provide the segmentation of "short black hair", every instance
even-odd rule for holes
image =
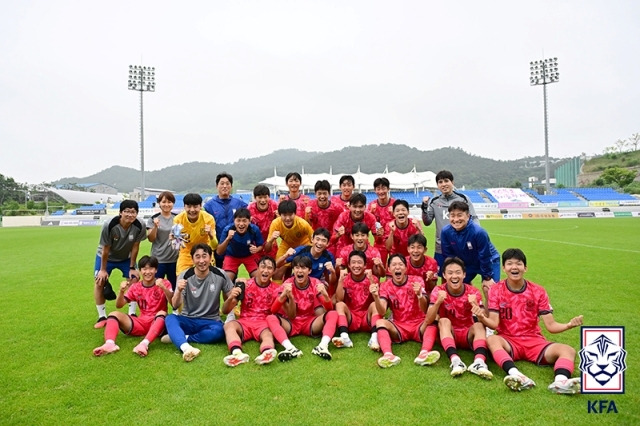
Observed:
[[[157,269],[159,264],[158,259],[154,256],[150,256],[146,255],[142,257],[141,257],[138,262],[138,267],[141,269],[147,266]]]
[[[233,184],[233,179],[232,175],[226,172],[220,172],[216,177],[215,181],[217,186],[219,182],[222,178],[227,178],[232,186]]]
[[[421,245],[426,248],[427,246],[427,240],[425,236],[421,234],[417,233],[419,234],[414,234],[409,236],[408,241],[408,246],[410,246],[415,243],[417,243]]]
[[[457,257],[449,257],[444,260],[442,268],[442,272],[446,271],[447,266],[451,264],[455,264],[459,265],[462,269],[463,272],[467,272],[466,271],[465,265],[463,260]]]
[[[197,250],[201,250],[200,249],[204,251],[211,256],[212,256],[213,251],[211,247],[207,244],[203,243],[198,243],[192,247],[190,253],[191,257],[193,257]]]
[[[319,227],[313,232],[312,237],[319,236],[325,237],[328,241],[330,240],[331,236],[330,232],[325,228],[323,227]]]
[[[287,214],[296,213],[297,209],[297,207],[296,203],[292,200],[284,200],[279,203],[278,208],[278,212],[280,215]]]
[[[138,203],[134,200],[127,199],[122,201],[119,208],[119,212],[123,212],[126,209],[133,208],[137,212],[139,212],[139,208]]]
[[[402,199],[398,199],[396,200],[395,200],[392,206],[392,210],[395,210],[397,206],[401,205],[405,207],[408,211],[409,209],[409,204],[406,200]]]
[[[254,187],[253,193],[254,197],[266,195],[271,196],[269,188],[265,185],[263,184],[259,184]]]
[[[257,265],[259,265],[264,262],[271,262],[274,269],[276,268],[276,262],[274,258],[268,255],[264,255],[258,260]]]
[[[355,180],[353,176],[351,175],[342,175],[339,180],[339,185],[341,185],[346,181],[350,181],[352,185],[356,186],[355,185]]]
[[[356,193],[351,196],[349,201],[350,205],[359,204],[367,205],[367,200],[365,195],[361,193]]]
[[[519,260],[523,262],[525,267],[527,266],[527,261],[526,256],[522,250],[518,248],[509,248],[504,251],[502,255],[502,265],[504,266],[507,260],[514,259]]]
[[[355,222],[351,229],[351,235],[353,235],[359,233],[369,234],[370,230],[368,226],[363,222]]]
[[[314,188],[314,192],[316,192],[320,190],[325,190],[331,192],[331,184],[326,180],[318,180],[315,185]]]
[[[196,193],[187,193],[183,198],[183,203],[185,206],[188,205],[202,205],[202,200],[203,202],[201,195]]]
[[[388,179],[385,177],[380,177],[376,179],[375,178],[373,185],[374,189],[379,186],[382,186],[388,188],[390,187],[390,183]]]
[[[436,174],[435,178],[436,184],[439,180],[444,179],[448,179],[451,181],[455,180],[454,179],[453,175],[450,171],[446,170],[441,170]]]
[[[287,174],[285,178],[285,183],[287,183],[290,178],[294,177],[301,182],[302,182],[302,178],[300,174],[296,172],[291,172]]]
[[[453,201],[448,208],[448,212],[451,212],[455,210],[469,213],[469,207],[467,203],[462,201]]]
[[[406,267],[407,263],[405,258],[402,254],[398,253],[393,253],[395,254],[391,254],[388,259],[387,264],[389,266],[393,258],[399,258],[404,264]]]
[[[251,219],[251,215],[250,211],[246,208],[238,208],[235,212],[233,216],[234,219],[238,218],[242,218]]]
[[[298,266],[305,267],[311,270],[312,268],[312,263],[311,258],[306,256],[298,255],[292,260],[291,265],[293,267]]]
[[[366,265],[367,259],[366,254],[364,251],[360,250],[354,250],[350,252],[348,257],[348,261],[350,261],[352,257],[361,257],[364,261]]]

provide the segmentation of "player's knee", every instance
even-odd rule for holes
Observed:
[[[437,325],[439,330],[447,330],[451,329],[451,321],[447,318],[441,317],[438,321]]]

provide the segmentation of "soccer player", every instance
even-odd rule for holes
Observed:
[[[303,245],[296,248],[289,248],[286,253],[277,260],[276,266],[281,267],[286,263],[290,263],[296,256],[304,256],[310,258],[312,262],[312,269],[309,275],[314,278],[321,280],[332,286],[337,279],[335,268],[335,260],[333,256],[327,249],[330,234],[328,230],[324,228],[318,228],[312,233],[311,245]]]
[[[292,344],[289,338],[300,334],[308,336],[316,336],[321,333],[322,337],[320,343],[313,349],[312,353],[326,360],[331,360],[332,356],[328,349],[328,345],[335,332],[337,321],[337,315],[327,291],[326,285],[321,281],[309,276],[311,269],[311,261],[308,257],[298,256],[292,260],[293,276],[282,284],[280,291],[272,306],[271,311],[274,315],[268,315],[267,320],[269,327],[275,338],[285,349],[277,355],[280,361],[287,361],[302,356],[302,352]]]
[[[313,234],[313,230],[309,224],[303,219],[295,214],[297,209],[295,202],[288,200],[284,200],[278,206],[279,217],[272,222],[269,229],[269,234],[264,247],[266,252],[270,252],[274,243],[279,237],[281,240],[276,257],[279,258],[287,252],[289,248],[295,248],[302,245],[309,245]],[[284,265],[278,269],[274,275],[274,279],[278,280],[283,277],[289,265]]]
[[[332,230],[337,219],[344,210],[342,204],[330,201],[331,185],[327,180],[320,180],[316,182],[314,189],[316,198],[310,201],[305,211],[305,218],[314,230],[320,228],[324,228],[328,230]],[[336,253],[335,243],[329,246],[328,249],[335,257]]]
[[[253,193],[255,201],[249,204],[248,208],[251,214],[251,222],[259,227],[264,241],[268,240],[269,228],[272,222],[278,215],[278,203],[270,197],[270,190],[266,185],[260,184],[254,187]],[[278,248],[277,242],[274,242],[269,252],[263,250],[265,254],[275,259]]]
[[[507,277],[489,289],[488,315],[478,306],[473,306],[473,312],[484,325],[490,328],[495,328],[498,334],[487,337],[487,345],[496,363],[508,374],[503,381],[511,390],[518,391],[529,389],[535,386],[535,382],[523,374],[515,367],[514,360],[525,360],[541,365],[554,365],[555,380],[547,387],[551,392],[561,394],[574,394],[580,392],[580,378],[570,378],[573,372],[576,353],[575,349],[568,345],[549,341],[540,333],[539,318],[541,317],[547,330],[551,333],[558,333],[583,325],[583,315],[572,318],[568,323],[558,323],[554,318],[547,293],[541,285],[525,280],[524,275],[527,270],[527,259],[522,250],[515,248],[504,250],[502,257],[502,265]]]
[[[339,254],[343,247],[353,244],[351,237],[351,230],[354,224],[360,222],[364,222],[370,230],[375,228],[376,219],[372,214],[366,211],[366,195],[359,193],[352,195],[349,204],[349,210],[341,213],[334,225],[334,233],[331,238],[336,242],[336,250]]]
[[[252,339],[260,342],[260,355],[255,358],[255,363],[261,365],[271,363],[276,357],[277,353],[275,349],[273,335],[269,329],[266,319],[271,312],[271,307],[276,296],[278,287],[271,279],[275,271],[275,260],[268,256],[264,256],[259,259],[257,273],[254,277],[246,281],[238,279],[230,294],[230,307],[233,311],[238,301],[242,301],[241,318],[226,322],[224,326],[225,336],[230,355],[226,356],[223,360],[226,366],[234,367],[250,360],[250,356],[242,351],[242,343]],[[244,291],[241,286],[241,282],[244,286]]]
[[[371,318],[376,313],[372,293],[379,289],[379,281],[370,269],[366,269],[367,258],[364,252],[359,250],[354,250],[349,254],[348,261],[349,269],[341,269],[335,294],[337,302],[335,308],[338,315],[337,323],[339,336],[333,337],[332,342],[336,347],[353,347],[353,343],[349,336],[348,332],[371,331]]]
[[[234,214],[234,220],[233,224],[226,226],[221,235],[222,240],[220,241],[216,251],[220,255],[224,255],[224,263],[222,267],[232,281],[235,281],[238,271],[240,265],[244,265],[251,278],[257,273],[257,267],[264,244],[263,238],[259,228],[255,225],[251,223],[251,216],[248,208],[238,208]]]
[[[435,363],[440,357],[439,352],[426,349],[433,347],[437,334],[437,328],[432,325],[427,326],[425,319],[428,303],[423,280],[419,276],[406,276],[406,259],[400,254],[391,254],[388,261],[389,278],[381,284],[379,290],[373,289],[372,293],[377,313],[372,319],[375,323],[379,347],[383,354],[377,361],[378,365],[382,368],[392,367],[400,363],[401,359],[392,353],[392,341],[398,343],[411,340],[423,343],[419,356],[413,361],[418,365],[429,365]],[[383,319],[388,307],[391,311],[393,320]],[[378,347],[375,341],[370,341],[370,347],[374,350]]]
[[[437,262],[426,254],[427,248],[427,241],[425,236],[421,234],[415,234],[408,237],[408,250],[409,254],[406,258],[407,262],[407,274],[421,276],[424,280],[427,293],[430,293],[437,284],[438,272],[438,266]]]
[[[331,200],[341,207],[343,211],[349,211],[349,206],[355,185],[355,180],[353,176],[349,175],[342,175],[339,180],[339,185],[341,193],[337,195],[332,196]]]
[[[140,315],[136,317],[119,311],[112,311],[107,318],[104,336],[106,342],[101,346],[94,349],[92,354],[99,356],[116,352],[120,349],[115,342],[119,329],[129,336],[146,336],[132,351],[142,357],[148,355],[148,346],[164,329],[168,303],[173,294],[170,282],[161,278],[156,278],[158,261],[155,257],[143,256],[139,262],[141,277],[142,281],[128,280],[122,282],[116,300],[116,308],[120,308],[130,302],[137,302],[140,307]]]
[[[371,230],[374,232],[374,246],[380,253],[383,265],[387,264],[388,252],[386,246],[386,237],[384,232],[384,228],[386,224],[394,220],[393,211],[393,204],[396,200],[390,196],[390,183],[387,178],[383,177],[374,180],[373,186],[378,199],[370,202],[366,209],[376,217],[376,228]]]
[[[349,258],[351,251],[358,250],[364,252],[366,256],[366,264],[365,269],[369,269],[378,277],[384,277],[386,272],[380,254],[377,249],[369,245],[369,229],[366,224],[362,222],[359,222],[354,224],[351,230],[351,237],[353,241],[352,245],[343,247],[336,261],[336,267],[340,269],[348,266]]]
[[[168,334],[161,339],[165,343],[172,343],[182,351],[184,360],[188,363],[200,355],[200,350],[191,346],[191,343],[214,343],[223,340],[224,336],[223,325],[220,319],[220,295],[225,300],[222,313],[227,314],[231,311],[232,300],[229,296],[233,288],[233,284],[224,272],[211,264],[213,251],[208,244],[200,243],[190,248],[194,266],[180,274],[177,281],[177,288],[172,298],[173,314],[167,316],[165,323]],[[182,307],[180,313],[176,314],[177,310]]]
[[[445,257],[458,257],[463,260],[466,270],[465,283],[471,283],[478,274],[482,277],[482,287],[485,292],[496,282],[500,280],[500,256],[490,239],[487,232],[479,225],[471,220],[468,204],[460,201],[454,201],[449,207],[450,224],[444,227],[441,234],[442,253]]]
[[[178,214],[174,219],[174,224],[178,224],[182,226],[182,230],[184,245],[180,247],[176,270],[177,274],[179,274],[193,266],[193,262],[191,250],[195,245],[202,243],[210,245],[213,250],[219,245],[215,234],[216,224],[214,217],[205,211],[202,211],[202,197],[196,193],[188,193],[183,197],[184,211]]]
[[[394,220],[385,224],[385,235],[387,235],[386,244],[387,251],[392,254],[398,253],[408,257],[408,240],[409,236],[417,234],[422,234],[422,227],[418,220],[409,218],[409,205],[406,200],[398,199],[393,204],[393,210]]]
[[[421,205],[422,213],[422,218],[425,226],[430,226],[435,219],[435,232],[436,244],[434,257],[440,267],[441,267],[446,257],[442,254],[441,245],[441,232],[444,227],[449,224],[449,214],[448,207],[455,201],[462,201],[468,205],[471,219],[478,224],[478,219],[471,201],[467,196],[455,190],[454,182],[454,178],[451,172],[447,170],[442,170],[436,174],[435,179],[441,194],[432,198],[424,197]]]
[[[139,209],[137,201],[131,200],[125,200],[120,203],[119,216],[105,223],[102,228],[94,265],[94,297],[99,318],[93,328],[103,328],[107,321],[105,299],[114,300],[116,296],[108,279],[113,269],[119,269],[125,278],[132,279],[139,279],[139,274],[135,267],[140,244],[147,236],[146,226],[137,218]],[[136,302],[130,302],[129,307],[129,315],[136,315]]]
[[[450,360],[451,376],[456,377],[468,371],[490,381],[493,377],[486,364],[487,351],[486,334],[485,328],[481,322],[477,322],[472,312],[472,308],[477,305],[483,311],[482,296],[479,290],[472,286],[463,282],[465,271],[464,263],[460,258],[446,258],[443,265],[443,278],[447,282],[437,287],[431,292],[430,303],[426,317],[426,323],[432,323],[439,315],[438,326],[441,344]],[[474,353],[474,362],[467,368],[457,353],[457,348],[466,349],[472,349]]]
[[[149,218],[146,225],[148,233],[147,238],[152,243],[151,248],[151,255],[157,258],[159,264],[157,270],[157,278],[166,278],[171,284],[173,290],[176,284],[176,269],[178,256],[179,252],[172,247],[170,243],[170,234],[176,214],[172,211],[175,204],[175,197],[170,191],[163,191],[157,197],[157,204],[160,208],[160,212],[153,215]]]
[[[215,237],[220,242],[222,232],[225,227],[233,223],[233,216],[236,210],[240,208],[246,208],[248,204],[241,199],[231,196],[233,181],[233,177],[229,173],[223,172],[217,175],[215,179],[218,195],[207,201],[204,206],[205,211],[214,217],[215,221]],[[215,264],[219,266],[223,266],[224,254],[218,255],[216,251],[214,254]]]
[[[296,172],[289,172],[285,178],[285,182],[289,190],[289,194],[284,194],[280,196],[280,203],[286,200],[290,200],[295,202],[297,208],[296,213],[300,218],[304,218],[306,209],[310,201],[310,197],[300,191],[302,179],[301,175]]]

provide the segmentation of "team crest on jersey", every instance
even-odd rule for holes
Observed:
[[[525,307],[526,311],[534,311],[535,309],[535,304],[534,300],[530,299],[527,299],[525,303]]]
[[[626,352],[624,348],[624,327],[594,327],[582,326],[581,331],[581,349],[579,353],[580,361],[579,368],[582,374],[581,381],[581,393],[624,393],[624,372],[627,368],[626,359]]]

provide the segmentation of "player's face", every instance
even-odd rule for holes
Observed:
[[[408,246],[408,252],[412,261],[416,262],[420,261],[423,257],[425,252],[426,252],[426,247],[419,243],[413,243]]]
[[[398,205],[393,211],[394,216],[396,220],[396,223],[403,225],[405,225],[408,221],[409,211],[406,207],[402,205]]]
[[[299,288],[303,288],[307,284],[310,271],[309,267],[299,265],[293,266],[293,274],[295,283]]]
[[[389,188],[383,185],[379,185],[375,187],[375,192],[377,196],[380,201],[385,202],[389,199]]]
[[[470,217],[469,212],[458,210],[452,210],[449,214],[449,218],[451,226],[457,231],[463,230],[467,225],[469,221]]]
[[[453,186],[454,188],[453,182],[447,178],[443,178],[445,179],[439,179],[437,182],[437,186],[439,190],[444,194],[442,195],[450,195],[453,191]]]
[[[264,285],[270,282],[275,270],[272,261],[264,260],[258,264],[258,270],[256,276],[256,280],[259,284]]]
[[[269,203],[270,197],[267,195],[260,195],[255,197],[256,207],[257,205],[258,210],[263,211],[267,210]]]
[[[291,192],[295,193],[299,192],[301,181],[295,177],[292,177],[287,180],[286,184],[290,191]]]
[[[456,294],[460,293],[463,287],[463,282],[465,274],[461,266],[453,263],[447,266],[443,273],[443,276],[447,283],[447,287],[452,294]]]
[[[220,179],[217,185],[218,194],[220,198],[227,198],[229,197],[231,193],[232,185],[228,178],[225,177]]]
[[[249,226],[250,222],[250,219],[246,218],[235,218],[234,221],[234,226],[236,227],[236,231],[241,234],[244,234],[247,230]]]
[[[160,208],[163,213],[170,213],[174,207],[174,203],[165,197],[160,200],[159,204]]]
[[[329,191],[323,190],[319,190],[315,192],[315,193],[318,204],[321,207],[326,207],[329,203]]]
[[[211,255],[202,249],[197,249],[192,258],[195,268],[200,272],[204,272],[208,270],[211,263]]]
[[[388,268],[392,279],[395,283],[401,283],[405,281],[406,273],[406,266],[404,262],[400,259],[398,257],[394,257],[390,263]]]
[[[352,240],[353,238],[355,248],[359,249],[360,250],[364,250],[368,241],[368,235],[363,233],[359,232],[360,233],[352,234]]]
[[[313,237],[312,244],[315,248],[316,250],[321,252],[325,250],[326,249],[328,245],[328,241],[326,237],[319,235],[317,235]]]
[[[147,284],[151,283],[155,281],[155,277],[157,270],[156,268],[149,265],[147,265],[140,269],[141,276],[144,283]]]
[[[340,189],[344,200],[348,200],[351,196],[353,192],[354,186],[349,180],[345,180],[341,185],[340,183]]]
[[[193,223],[197,221],[198,220],[201,209],[201,205],[186,205],[185,204],[184,209],[187,215],[188,220]]]
[[[289,228],[293,226],[295,217],[295,213],[286,213],[288,214],[283,214],[280,216],[283,224],[285,227]]]
[[[355,220],[360,220],[364,217],[365,205],[361,203],[357,203],[355,204],[351,204],[349,207],[351,214],[351,218]]]
[[[507,259],[504,264],[503,269],[507,276],[509,280],[514,281],[519,281],[524,279],[524,273],[528,270],[523,261],[513,258],[515,259]]]
[[[123,225],[128,226],[130,225],[136,220],[138,213],[135,209],[130,208],[123,210],[120,214],[120,223]]]
[[[365,271],[365,267],[366,265],[364,259],[363,259],[359,256],[352,256],[350,260],[348,265],[351,272],[353,276],[358,277],[364,275]]]

